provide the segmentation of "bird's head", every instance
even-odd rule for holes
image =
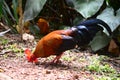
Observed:
[[[38,62],[38,60],[37,58],[34,54],[33,55],[29,49],[27,49],[23,52],[25,52],[26,57],[29,62],[39,63]]]

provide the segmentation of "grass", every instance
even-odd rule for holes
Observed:
[[[6,53],[7,52],[11,52],[16,53],[17,56],[23,56],[23,49],[19,47],[19,45],[17,43],[9,44],[9,40],[4,38],[5,37],[0,37],[0,41],[1,47],[2,45],[5,52]],[[9,56],[6,54],[3,55],[5,59],[6,58]]]
[[[23,54],[23,49],[19,47],[18,46],[15,42],[14,44],[8,46],[10,47],[6,48],[10,50],[14,53],[18,53],[16,55],[20,57],[21,57],[25,54]]]
[[[95,80],[120,80],[120,76],[118,79],[118,77],[114,77],[104,76],[98,76],[100,77],[95,77]]]
[[[22,53],[24,51],[22,49],[18,48],[17,44],[15,43],[11,45],[9,45],[8,49],[10,49],[15,53]]]
[[[85,69],[93,73],[94,73],[95,77],[95,80],[120,80],[120,74],[118,74],[116,70],[109,64],[103,61],[103,60],[109,58],[105,56],[98,56],[94,57],[96,56],[90,58],[90,64],[88,66],[87,65]],[[101,75],[102,76],[97,76],[97,75]]]
[[[0,44],[3,45],[8,44],[9,41],[6,39],[2,37],[0,37]]]
[[[64,55],[63,57],[62,55],[62,60],[67,61],[68,61],[68,62],[73,60],[74,58],[75,57],[71,57]]]

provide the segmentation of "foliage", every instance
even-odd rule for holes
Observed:
[[[9,5],[5,0],[1,0],[0,6],[1,8],[0,9],[2,10],[0,11],[0,18],[1,20],[4,24],[8,25],[13,31],[16,31],[16,29],[14,28],[15,27],[14,25],[16,25],[18,23],[18,12],[16,11],[17,9],[16,8],[17,8],[18,4],[17,0],[15,1],[15,0],[12,0],[12,2],[9,3],[12,3],[12,5]],[[14,26],[14,27],[13,26]]]
[[[95,80],[120,80],[120,78],[116,77],[110,77],[106,76],[102,76],[100,77],[96,77]]]
[[[103,62],[103,60],[108,59],[109,59],[109,57],[103,56],[97,56],[99,57],[95,56],[97,57],[91,57],[90,60],[91,63],[87,66],[86,65],[86,70],[88,70],[95,73],[94,76],[95,74],[95,80],[119,80],[118,75],[119,77],[119,73],[109,64],[105,62]],[[96,76],[100,74],[101,74],[101,76]]]
[[[65,61],[71,61],[75,58],[68,56],[64,56],[61,58]]]
[[[37,0],[35,1],[31,0],[27,0],[24,13],[24,20],[25,22],[33,19],[37,16],[42,9],[47,0]],[[31,4],[32,2],[32,6]]]
[[[30,29],[34,35],[34,33],[35,32],[36,32],[35,34],[39,34],[39,30],[36,30],[36,23],[39,18],[43,18],[47,20],[49,22],[51,30],[61,29],[65,29],[65,27],[70,27],[76,25],[85,19],[96,18],[100,19],[106,22],[110,27],[113,32],[117,29],[120,24],[120,4],[119,0],[34,0],[36,1],[30,0],[22,0],[22,10],[20,9],[19,4],[20,4],[19,0],[1,0],[0,3],[0,17],[2,22],[10,27],[12,30],[20,32],[19,31],[19,29],[22,28],[19,24],[20,17],[21,19],[20,12],[22,11],[23,17],[23,26],[24,26],[22,30],[25,30],[22,32],[26,32],[25,28],[26,29]],[[94,51],[98,50],[105,47],[105,46],[109,44],[111,38],[115,38],[113,33],[113,35],[112,36],[108,37],[108,35],[101,37],[104,36],[100,34],[96,37],[94,38],[90,45]],[[100,37],[107,42],[98,44],[97,41],[101,38]],[[24,22],[28,22],[31,24],[26,26]],[[120,41],[118,40],[120,36],[117,36],[117,43],[120,43]],[[107,34],[106,30],[103,31]],[[97,49],[94,48],[98,47],[97,48]],[[119,31],[118,29],[117,31]],[[94,44],[96,45],[93,45]]]
[[[106,35],[106,34],[102,32],[98,32],[94,38],[90,43],[92,50],[97,51],[102,48],[109,44],[109,43],[111,39],[111,38]],[[98,42],[99,42],[99,43],[98,44]],[[99,46],[98,47],[98,45],[99,45]]]
[[[115,73],[116,71],[111,67],[109,66],[111,65],[105,64],[101,64],[99,58],[93,58],[90,64],[87,68],[89,70],[94,72],[94,71],[99,73],[102,74],[103,72],[108,73]]]
[[[8,49],[9,49],[15,53],[22,53],[24,51],[16,46],[18,45],[16,44],[11,44],[13,45],[9,45]]]
[[[8,44],[8,40],[3,38],[4,37],[0,37],[0,44],[3,45]]]
[[[85,1],[81,0],[74,0],[74,3],[75,7],[74,8],[86,18],[87,18],[95,14],[100,8],[103,3],[103,0],[83,0]]]

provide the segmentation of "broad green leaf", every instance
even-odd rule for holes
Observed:
[[[77,25],[84,20],[84,18],[81,14],[76,17],[75,18],[73,21],[73,25]]]
[[[106,35],[106,34],[102,32],[98,32],[91,42],[90,42],[89,46],[90,45],[93,51],[97,51],[103,48],[107,45],[108,45],[109,41],[110,43],[111,38]]]
[[[95,14],[99,9],[103,3],[104,0],[74,0],[75,9],[80,13],[86,18],[87,18]]]
[[[34,19],[39,13],[42,9],[47,0],[27,0],[26,2],[24,14],[24,19],[25,23],[26,21]]]
[[[118,10],[116,16],[114,16],[114,13],[112,8],[107,8],[96,18],[98,18],[106,22],[110,27],[113,32],[118,26],[119,24],[120,26],[120,9]],[[106,31],[105,30],[105,32],[106,32]]]

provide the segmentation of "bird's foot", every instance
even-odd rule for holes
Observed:
[[[49,63],[51,64],[59,64],[63,61],[59,60],[53,60],[53,61]]]
[[[50,63],[56,64],[61,63],[60,59],[63,53],[59,54],[61,55],[55,57],[53,61]]]
[[[45,65],[45,69],[46,68],[50,65],[54,65],[52,66],[59,64],[63,63],[61,62],[63,61],[59,60],[54,61],[54,60],[50,62]]]
[[[53,65],[60,64],[61,63],[60,58],[63,53],[61,54],[60,55],[55,57],[52,62],[50,62],[47,66],[48,68],[48,65]]]

